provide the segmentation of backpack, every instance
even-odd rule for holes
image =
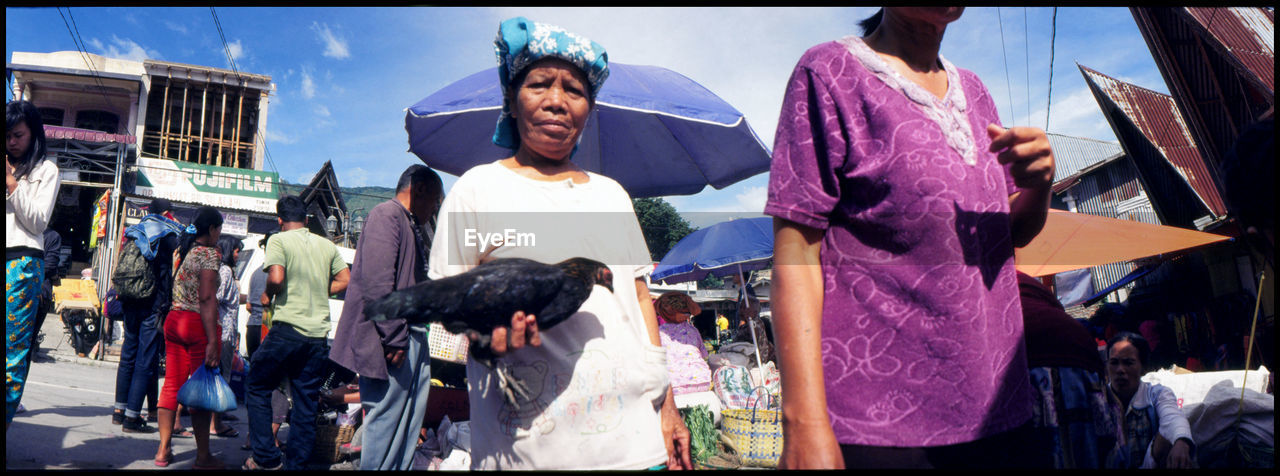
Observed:
[[[142,254],[136,239],[133,239],[123,247],[121,258],[111,279],[113,285],[120,297],[131,299],[141,299],[153,297],[156,289],[156,280],[149,262]]]

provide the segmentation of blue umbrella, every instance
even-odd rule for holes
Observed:
[[[709,274],[719,277],[767,268],[773,256],[773,242],[772,217],[759,217],[727,221],[694,231],[678,242],[662,259],[656,267],[650,279],[667,283],[675,283],[700,280]]]
[[[651,276],[651,280],[666,283],[675,283],[699,280],[709,274],[719,277],[766,268],[773,257],[772,217],[755,218],[730,220],[694,231],[678,242],[662,259]],[[762,367],[754,325],[750,324],[751,335],[758,366]]]
[[[709,184],[718,190],[769,169],[770,154],[740,112],[705,88],[678,73],[664,68],[610,63],[610,76],[598,94],[595,108],[589,117],[573,162],[585,169],[619,181],[632,197],[695,194]],[[405,121],[410,151],[419,156],[428,166],[459,176],[472,167],[510,156],[512,152],[490,142],[503,103],[496,68],[478,72],[443,88],[408,108]]]

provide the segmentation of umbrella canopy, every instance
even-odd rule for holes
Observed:
[[[1016,250],[1016,262],[1018,270],[1035,277],[1052,275],[1061,272],[1147,257],[1186,249],[1231,239],[1231,237],[1174,227],[1050,209],[1044,229],[1025,247]]]
[[[709,274],[722,277],[742,272],[766,268],[773,256],[773,241],[772,218],[768,217],[757,218],[739,219],[720,223],[694,231],[676,244],[657,265],[650,279],[667,283],[675,283],[700,280]]]
[[[659,67],[610,63],[610,76],[600,91],[572,160],[584,169],[605,175],[619,182],[632,197],[695,194],[709,184],[718,189],[768,170],[771,156],[740,112],[699,84],[671,70]],[[490,142],[501,110],[502,98],[496,68],[478,72],[445,87],[408,108],[405,125],[411,150],[429,166],[458,176],[472,167],[510,156],[513,152]]]

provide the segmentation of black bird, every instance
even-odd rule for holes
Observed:
[[[403,319],[410,323],[438,322],[450,333],[468,335],[472,342],[470,353],[477,362],[495,370],[506,399],[513,405],[528,398],[527,390],[523,384],[509,377],[505,364],[496,360],[491,348],[490,335],[496,326],[510,326],[512,316],[518,311],[534,315],[540,330],[550,329],[575,313],[590,294],[593,285],[602,285],[612,293],[612,274],[604,263],[578,256],[555,264],[546,264],[524,258],[500,258],[480,265],[465,273],[437,280],[432,280],[391,293],[366,305],[364,311],[368,319],[375,321]]]

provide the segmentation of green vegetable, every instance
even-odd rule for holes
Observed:
[[[697,463],[705,462],[717,453],[718,431],[714,425],[711,413],[706,405],[698,405],[679,410],[685,423],[689,430],[691,435],[690,447],[692,459]]]

